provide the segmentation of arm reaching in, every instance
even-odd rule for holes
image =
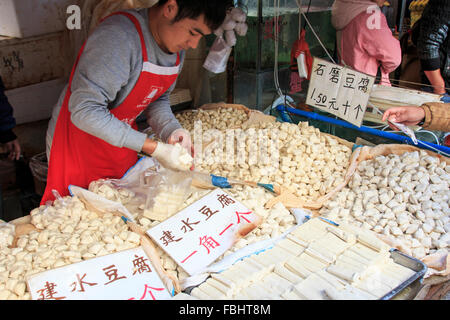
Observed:
[[[394,107],[389,109],[384,112],[382,120],[385,121],[390,121],[400,123],[409,126],[415,125],[424,119],[425,115],[425,111],[422,107],[412,106],[403,106],[401,107]],[[395,130],[400,130],[390,123],[389,122],[389,126]]]
[[[428,102],[418,106],[404,106],[391,108],[385,111],[383,117],[383,121],[387,120],[403,124],[407,126],[417,125],[420,121],[424,123],[419,125],[423,128],[429,130],[446,131],[450,131],[450,103],[432,102]],[[398,129],[396,127],[389,123],[390,127],[396,130]]]

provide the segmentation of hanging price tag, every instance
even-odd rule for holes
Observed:
[[[361,126],[371,91],[375,81],[375,77],[350,69],[350,68],[334,64],[319,58],[314,57],[312,72],[306,103],[319,109],[337,116],[359,127]]]

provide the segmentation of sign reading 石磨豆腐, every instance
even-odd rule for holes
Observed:
[[[375,81],[374,77],[351,69],[347,67],[334,64],[319,58],[314,57],[311,77],[306,102],[306,104],[313,106],[321,110],[335,115],[359,127],[361,126],[364,116],[371,91]]]
[[[205,196],[166,220],[148,230],[147,234],[188,273],[192,275],[208,266],[232,246],[235,241],[258,226],[261,220],[259,216],[254,213],[224,191],[220,189],[215,189]]]

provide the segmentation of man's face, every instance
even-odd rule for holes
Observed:
[[[161,43],[166,51],[173,53],[181,51],[181,50],[194,49],[198,46],[200,39],[204,36],[211,33],[210,29],[205,23],[203,14],[195,19],[186,18],[176,22],[170,21],[161,25],[159,29],[159,35]]]

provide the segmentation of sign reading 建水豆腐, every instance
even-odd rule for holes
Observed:
[[[261,221],[260,217],[221,189],[215,189],[205,196],[166,220],[148,230],[147,234],[188,273],[192,275],[208,266],[232,246],[235,241],[255,228]]]
[[[26,280],[33,300],[118,300],[168,300],[171,296],[154,268],[141,247],[138,247],[68,265],[33,275]]]
[[[359,127],[361,126],[364,116],[371,91],[375,81],[374,77],[351,69],[347,67],[334,64],[319,58],[314,57],[311,77],[306,102],[307,105],[313,106],[321,110],[335,115]]]

